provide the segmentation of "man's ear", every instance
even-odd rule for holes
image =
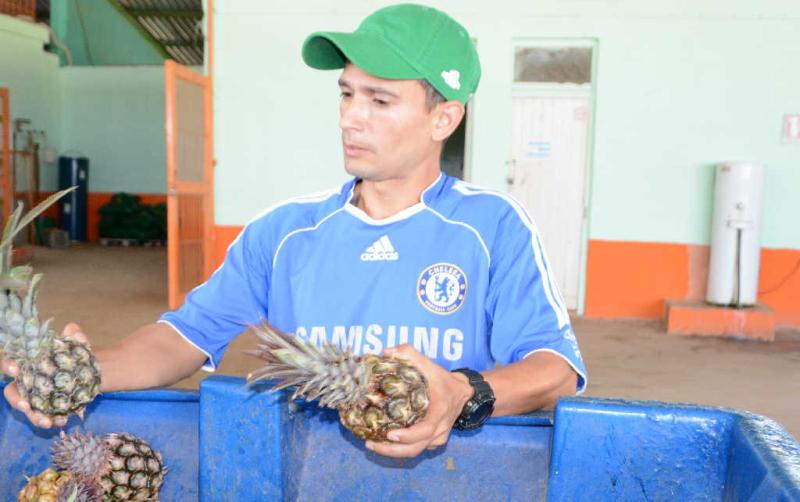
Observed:
[[[453,133],[460,123],[465,113],[465,106],[459,101],[455,100],[452,100],[437,104],[433,112],[433,118],[432,139],[435,141],[443,141]]]

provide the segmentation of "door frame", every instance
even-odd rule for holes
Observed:
[[[1,160],[2,170],[0,174],[0,189],[2,200],[2,220],[4,221],[13,212],[13,171],[10,138],[10,125],[11,121],[10,106],[10,93],[8,88],[0,87],[0,115],[3,118],[0,130],[0,145],[2,156]]]
[[[177,191],[182,190],[193,193],[198,188],[196,183],[180,182],[175,179],[175,171],[176,167],[174,126],[171,122],[176,116],[176,78],[182,78],[203,87],[204,118],[204,165],[205,187],[207,191],[207,202],[204,206],[203,246],[203,275],[206,280],[214,272],[215,224],[214,208],[215,190],[214,172],[216,165],[214,154],[214,26],[215,4],[214,0],[204,0],[204,23],[205,35],[204,48],[206,56],[204,63],[205,76],[170,59],[164,61],[165,95],[165,123],[166,149],[168,234],[178,226],[178,215],[176,201]],[[179,244],[168,239],[167,255],[168,281],[168,302],[171,309],[178,308],[184,299],[179,292]]]
[[[177,309],[184,300],[183,293],[180,289],[180,242],[175,240],[179,233],[179,209],[178,195],[183,194],[205,194],[207,198],[204,202],[202,212],[202,221],[203,278],[207,279],[211,273],[213,246],[213,200],[214,192],[213,165],[213,130],[211,124],[213,114],[210,108],[211,95],[208,78],[172,60],[166,60],[164,64],[165,78],[165,116],[167,187],[167,223],[168,231],[167,252],[168,274],[168,300],[170,309]],[[177,165],[176,151],[177,141],[177,79],[188,81],[201,87],[203,92],[204,121],[203,162],[203,182],[179,180],[176,175]]]
[[[584,170],[583,207],[578,263],[577,315],[584,315],[586,300],[586,282],[588,262],[588,246],[591,226],[593,171],[595,159],[595,148],[597,97],[597,82],[599,55],[599,39],[580,37],[573,38],[569,37],[559,38],[513,37],[512,42],[511,67],[509,101],[513,101],[513,97],[589,97],[591,111],[587,127],[586,158]],[[514,81],[514,53],[518,47],[572,47],[592,49],[591,73],[591,83],[587,84],[520,83]],[[509,152],[509,159],[513,158],[513,152]]]

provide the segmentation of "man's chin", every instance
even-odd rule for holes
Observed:
[[[357,178],[369,180],[377,174],[376,169],[372,166],[362,165],[358,163],[350,161],[345,160],[345,169],[348,174]]]

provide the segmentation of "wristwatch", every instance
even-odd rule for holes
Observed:
[[[466,368],[460,368],[451,371],[461,373],[467,376],[470,384],[474,390],[474,394],[466,403],[460,415],[455,421],[454,428],[460,430],[473,430],[481,427],[492,413],[494,408],[495,396],[490,386],[484,379],[480,373]]]

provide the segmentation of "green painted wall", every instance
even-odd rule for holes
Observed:
[[[41,49],[48,39],[47,30],[35,24],[0,15],[0,87],[10,88],[12,118],[30,118],[32,127],[46,131],[48,142],[58,154],[73,155],[80,153],[90,158],[90,191],[109,192],[166,193],[164,122],[164,79],[162,66],[89,66],[59,67],[58,57]],[[57,168],[55,164],[42,163],[40,173],[42,190],[54,190],[57,186]]]
[[[72,51],[73,65],[161,65],[165,57],[106,0],[59,0],[51,2],[51,24],[59,39]],[[66,59],[61,55],[62,64],[66,64]]]
[[[681,20],[645,20],[633,26],[617,24],[601,35],[592,222],[592,237],[605,239],[680,242],[703,244],[709,243],[713,182],[713,164],[727,160],[753,160],[767,164],[762,242],[765,247],[800,248],[800,228],[795,221],[800,212],[800,145],[781,143],[781,124],[784,113],[800,111],[800,66],[788,62],[800,60],[800,20]],[[645,41],[635,48],[634,39]]]
[[[475,98],[471,181],[495,188],[505,189],[505,161],[509,158],[511,137],[511,86],[514,41],[542,38],[591,38],[599,43],[589,238],[708,244],[712,202],[712,164],[729,159],[753,159],[768,164],[762,245],[770,248],[800,248],[800,232],[795,220],[800,211],[800,146],[780,143],[782,114],[800,111],[800,41],[800,4],[788,0],[744,1],[667,2],[623,0],[543,0],[539,2],[510,1],[491,9],[479,0],[428,2],[462,21],[477,40],[483,68],[482,84]],[[299,53],[303,39],[314,30],[352,30],[366,14],[390,2],[329,2],[310,0],[297,4],[240,0],[215,3],[215,82],[217,181],[216,217],[219,225],[242,225],[268,205],[293,195],[333,186],[345,179],[339,145],[337,72],[318,72],[303,66]]]
[[[61,67],[62,94],[62,130],[65,149],[81,153],[90,159],[89,190],[96,192],[111,192],[124,191],[140,193],[166,193],[164,115],[164,67],[106,67]]]
[[[29,128],[44,131],[49,145],[58,150],[62,143],[59,114],[60,100],[59,68],[57,56],[43,51],[42,46],[49,39],[47,30],[39,26],[4,15],[0,15],[0,87],[10,88],[10,110],[12,119],[23,118],[31,120]],[[55,168],[51,165],[43,164],[41,170],[42,186],[55,186]]]

